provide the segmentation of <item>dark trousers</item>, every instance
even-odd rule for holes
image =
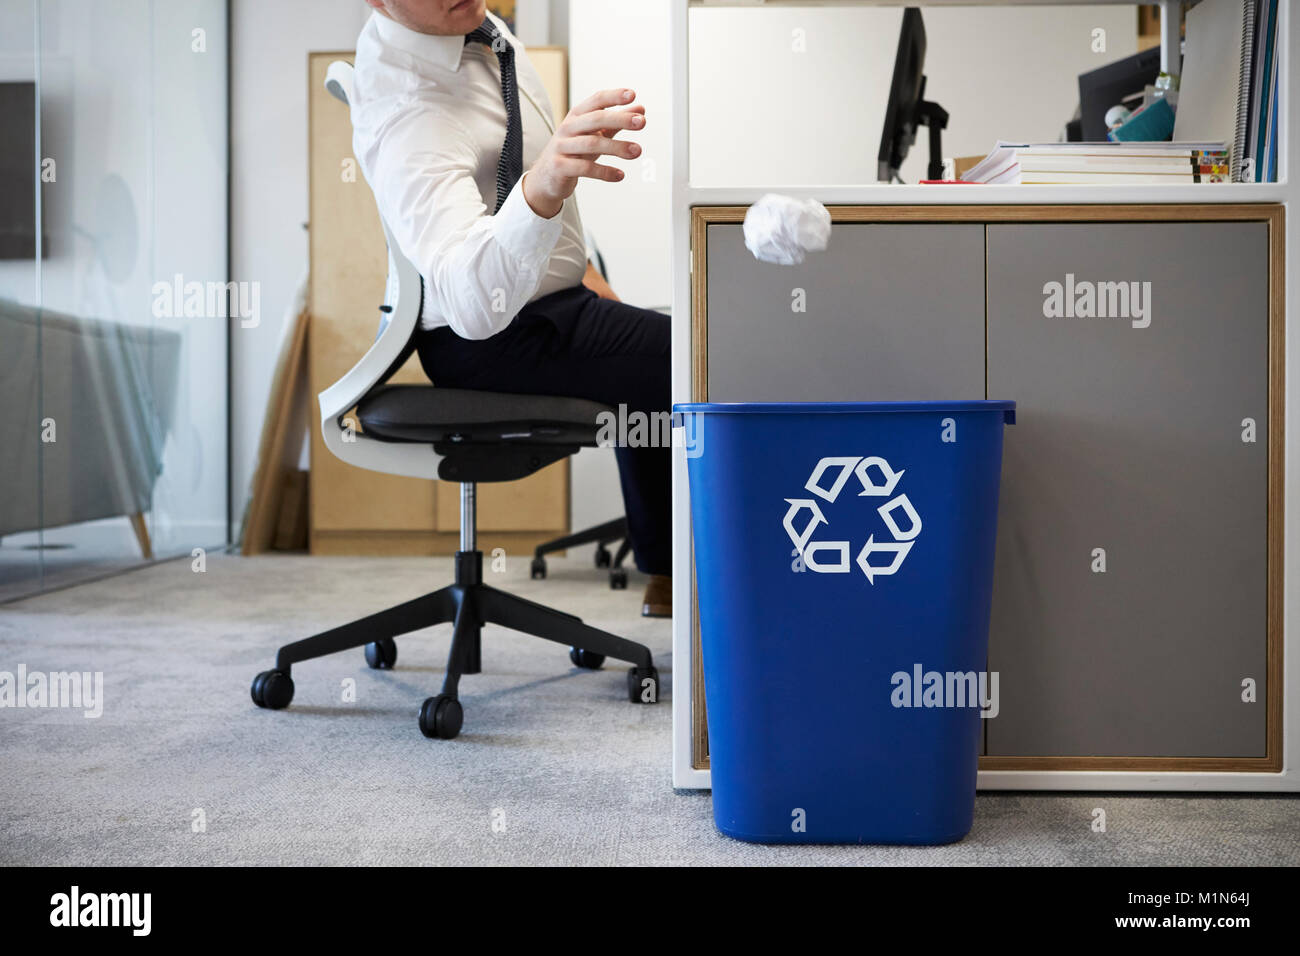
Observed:
[[[420,333],[416,343],[423,368],[435,386],[582,398],[648,415],[670,411],[670,320],[666,315],[600,297],[582,285],[547,295],[526,306],[504,330],[485,340],[465,340],[446,327]],[[636,566],[648,574],[671,574],[671,463],[669,447],[625,447],[620,443],[615,450]]]

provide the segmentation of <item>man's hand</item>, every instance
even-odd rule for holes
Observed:
[[[636,93],[628,89],[599,91],[570,110],[524,177],[522,187],[525,199],[536,214],[549,220],[559,212],[564,202],[574,191],[580,178],[591,178],[614,182],[621,181],[625,175],[622,170],[596,162],[601,155],[608,155],[630,160],[641,155],[641,147],[635,143],[614,139],[621,130],[642,130],[646,123],[644,106],[632,105]]]
[[[615,301],[621,301],[594,265],[589,261],[582,281],[583,285],[601,297]]]

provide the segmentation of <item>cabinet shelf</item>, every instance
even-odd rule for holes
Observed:
[[[749,205],[766,193],[777,193],[802,198],[814,198],[825,204],[881,205],[1018,204],[1064,204],[1263,203],[1284,202],[1289,198],[1287,183],[1242,183],[1238,184],[1138,185],[979,185],[950,186],[907,184],[724,186],[685,186],[684,195],[686,205]]]

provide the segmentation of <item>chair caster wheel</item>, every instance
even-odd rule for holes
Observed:
[[[367,644],[364,649],[365,660],[370,668],[382,670],[394,668],[397,657],[397,647],[395,641],[389,637],[380,641]]]
[[[612,555],[609,549],[605,545],[601,544],[597,548],[595,552],[595,566],[598,568],[609,568],[612,564]]]
[[[453,739],[459,734],[463,723],[463,708],[456,698],[440,694],[424,701],[419,714],[419,726],[422,733],[428,738]]]
[[[292,700],[294,693],[294,684],[289,674],[279,670],[270,670],[259,673],[254,679],[250,689],[253,702],[259,707],[276,710],[286,708]]]
[[[573,664],[580,668],[595,670],[602,667],[606,659],[605,655],[579,648],[573,646],[570,650],[569,656]]]
[[[647,668],[631,667],[628,672],[627,680],[629,700],[634,703],[644,703],[648,704],[657,702],[659,694],[659,676],[656,668],[652,666]]]
[[[616,590],[626,590],[628,583],[628,578],[626,570],[620,568],[616,568],[610,571],[610,588]]]
[[[547,567],[545,559],[541,557],[535,557],[532,561],[530,567],[530,577],[533,579],[545,579],[547,575]]]

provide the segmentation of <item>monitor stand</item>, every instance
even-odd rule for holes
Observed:
[[[949,113],[936,103],[922,100],[916,104],[914,116],[918,126],[923,125],[929,127],[929,137],[930,155],[927,173],[929,180],[939,180],[943,178],[942,140],[941,131],[947,127]]]

